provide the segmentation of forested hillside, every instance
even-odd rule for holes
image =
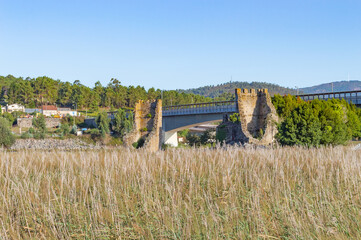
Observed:
[[[274,84],[262,82],[250,82],[252,83],[244,82],[230,82],[217,85],[212,85],[196,88],[184,90],[177,90],[177,91],[186,93],[190,93],[197,94],[207,97],[215,98],[216,97],[221,97],[226,98],[233,97],[235,88],[258,89],[267,88],[272,96],[276,94],[284,95],[287,94],[295,94],[298,92],[294,89],[284,87]]]
[[[346,91],[361,90],[361,81],[356,80],[352,80],[350,81],[341,81],[323,84],[318,85],[310,87],[302,88],[301,90],[305,93],[319,93],[332,92],[332,83],[333,85],[333,92]]]
[[[45,76],[34,78],[26,78],[9,76],[0,76],[0,85],[1,89],[0,96],[0,100],[2,104],[10,103],[8,104],[16,103],[23,104],[27,107],[38,107],[45,104],[57,104],[63,106],[76,106],[80,109],[90,109],[96,111],[99,107],[118,108],[133,108],[137,100],[148,100],[161,98],[161,90],[152,88],[147,90],[143,87],[139,86],[123,86],[119,80],[113,78],[105,87],[98,81],[93,88],[83,85],[78,79],[72,83],[53,79]],[[163,105],[170,105],[205,102],[212,101],[213,99],[191,93],[182,93],[173,90],[163,92]]]

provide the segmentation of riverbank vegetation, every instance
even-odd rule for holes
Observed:
[[[332,99],[325,101],[316,99],[311,101],[305,101],[290,95],[283,96],[277,95],[273,97],[272,101],[280,118],[280,122],[278,126],[278,133],[276,137],[279,143],[283,145],[301,145],[306,146],[335,145],[344,144],[353,139],[357,139],[361,137],[361,109],[352,104],[347,103],[345,100]]]

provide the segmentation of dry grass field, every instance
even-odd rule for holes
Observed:
[[[247,150],[234,148],[213,150],[209,149],[173,149],[156,153],[146,153],[142,151],[117,150],[83,151],[68,152],[64,151],[0,151],[0,239],[361,239],[361,151],[354,151],[346,147],[316,149],[290,148]]]

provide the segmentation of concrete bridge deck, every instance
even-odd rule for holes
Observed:
[[[232,114],[237,112],[237,106],[235,101],[224,101],[220,102],[215,102],[192,104],[169,106],[163,107],[163,131],[167,132],[172,131],[172,132],[196,126],[200,124],[204,124],[222,120],[224,114]]]
[[[344,99],[348,102],[350,103],[351,102],[359,107],[361,106],[361,90],[357,90],[355,91],[351,91],[333,92],[319,93],[311,94],[307,94],[295,95],[303,100],[306,101],[317,99],[323,100],[334,99]]]

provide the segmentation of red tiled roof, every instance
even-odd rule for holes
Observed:
[[[57,110],[57,107],[53,105],[44,105],[46,106],[42,106],[42,110]]]

